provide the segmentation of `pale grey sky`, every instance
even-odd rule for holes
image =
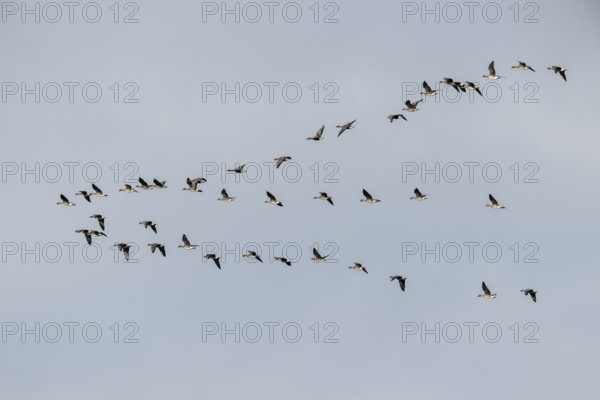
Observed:
[[[593,381],[599,360],[597,302],[592,296],[599,277],[596,259],[599,137],[595,103],[600,7],[595,1],[559,2],[476,3],[472,23],[465,5],[457,22],[453,10],[439,2],[439,22],[420,8],[435,10],[435,2],[358,1],[275,3],[272,23],[267,6],[260,2],[262,17],[255,24],[252,6],[240,2],[240,23],[231,15],[222,23],[221,2],[143,2],[118,4],[118,23],[112,3],[99,3],[101,19],[94,24],[95,4],[82,2],[73,9],[73,23],[64,4],[57,23],[55,6],[39,3],[39,23],[17,3],[3,2],[1,24],[2,90],[0,126],[5,142],[2,148],[2,267],[0,290],[2,330],[0,378],[5,396],[12,399],[241,398],[282,399],[447,398],[531,399],[596,398],[600,392]],[[400,112],[411,90],[425,80],[442,94],[419,104],[420,110],[391,125],[385,116]],[[106,238],[94,238],[102,252],[94,263],[82,255],[84,239],[75,229],[98,229],[94,213],[106,215]],[[167,180],[166,190],[128,194],[117,192],[128,176]],[[487,98],[469,92],[454,102],[454,91],[435,83],[445,77],[480,83]],[[138,244],[137,263],[115,262],[111,244],[126,241]],[[109,196],[88,203],[75,192],[90,189],[96,169],[103,174],[97,183]],[[184,193],[185,178],[206,176],[203,193]],[[285,250],[303,252],[291,268],[272,260]],[[214,242],[221,257],[222,271],[201,258]],[[239,256],[256,242],[265,263],[250,263]],[[246,162],[253,168],[243,180],[221,171]],[[315,243],[336,262],[314,264],[310,248]],[[231,330],[239,323],[241,337],[206,334],[223,323]],[[233,95],[210,94],[206,88],[234,88],[240,82],[239,103]],[[269,162],[281,155],[291,155],[293,162],[273,172]],[[201,248],[188,252],[178,249],[183,232]],[[484,207],[489,192],[508,207],[502,211]],[[146,243],[165,243],[168,257],[149,253]],[[383,201],[378,204],[359,203],[363,187]],[[478,299],[483,279],[498,297],[492,300]],[[501,79],[492,83],[483,77],[492,59]],[[416,186],[431,196],[425,203],[408,200]],[[338,138],[335,126],[355,119],[356,127]],[[268,189],[284,203],[283,208],[263,204]],[[568,83],[546,68],[552,65],[567,67]],[[320,190],[332,195],[336,206],[312,199]],[[158,235],[137,224],[146,218],[158,223]],[[216,201],[223,187],[237,200],[228,204]],[[537,304],[518,291],[530,287],[539,291]],[[322,125],[326,126],[322,142],[306,141]],[[537,72],[510,69],[519,60],[529,63]],[[388,276],[407,276],[406,293]],[[63,192],[77,207],[55,206]],[[421,335],[421,328],[434,330],[438,322],[440,337]],[[296,6],[303,11],[297,23],[288,22]],[[39,322],[39,344],[33,333],[22,337],[23,327],[34,331]],[[370,274],[346,268],[361,261]],[[440,261],[425,252],[438,244]],[[419,174],[438,165],[441,176]],[[98,326],[103,332],[97,343],[90,343]],[[303,92],[296,103],[290,100],[298,87]],[[407,169],[417,165],[420,173],[406,176]],[[269,342],[269,323],[274,325],[273,343]],[[263,335],[251,344],[258,325]],[[292,344],[295,326],[303,332]],[[462,176],[453,183],[457,164]],[[256,86],[263,95],[254,103]],[[503,334],[492,344],[497,327]],[[458,325],[462,335],[452,343]],[[493,183],[496,168],[503,176]],[[496,6],[502,13],[494,24]]]

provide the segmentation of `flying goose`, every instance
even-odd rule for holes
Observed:
[[[92,182],[92,187],[95,192],[92,194],[98,197],[107,197],[108,195],[102,192],[102,191],[98,186],[93,183]]]
[[[447,85],[451,86],[458,92],[462,91],[465,92],[465,90],[460,84],[460,82],[456,82],[451,78],[443,78],[443,80],[441,81],[439,81],[439,83],[443,83]]]
[[[288,259],[284,257],[274,257],[274,259],[283,263],[289,266],[293,265],[292,264],[291,260]]]
[[[243,164],[239,166],[234,168],[235,169],[227,169],[227,172],[231,172],[240,174],[244,172],[244,168],[246,164]]]
[[[312,248],[314,257],[310,259],[315,262],[321,262],[326,261],[326,258],[330,256],[321,256],[317,249],[316,248]]]
[[[92,243],[92,237],[96,237],[103,236],[107,237],[107,235],[102,232],[101,232],[94,230],[80,229],[75,231],[76,233],[80,233],[84,234],[85,237],[88,244],[91,245]]]
[[[188,186],[187,188],[183,188],[182,190],[193,192],[202,192],[202,190],[197,188],[198,184],[205,182],[207,180],[202,177],[197,178],[193,179],[193,180],[188,177],[186,181],[186,182]]]
[[[282,157],[275,158],[274,161],[276,161],[276,168],[278,169],[284,162],[292,159],[291,157],[287,156],[280,156]]]
[[[130,245],[129,245],[126,243],[115,243],[114,246],[116,246],[118,250],[119,251],[123,251],[125,261],[129,261],[129,255]]]
[[[390,120],[390,123],[393,123],[394,120],[399,120],[397,119],[401,118],[406,121],[408,120],[401,114],[391,114],[390,116],[389,114],[387,118]]]
[[[360,200],[361,202],[372,203],[376,203],[382,201],[378,199],[374,199],[364,188],[363,191],[362,191],[365,198]]]
[[[518,65],[514,66],[513,66],[510,68],[521,70],[530,70],[534,72],[536,72],[532,67],[527,65],[525,62],[519,61],[518,60]]]
[[[483,96],[480,90],[479,86],[472,82],[466,81],[465,82],[461,84],[461,88],[467,89],[476,91],[479,95],[483,97]]]
[[[221,192],[222,197],[216,200],[220,201],[229,202],[230,202],[237,198],[235,197],[230,197],[225,189],[223,188]]]
[[[259,255],[256,252],[252,251],[248,251],[247,253],[242,256],[245,258],[247,258],[251,260],[257,260],[262,263],[263,262]]]
[[[551,70],[555,72],[556,73],[554,74],[559,73],[565,81],[567,81],[566,74],[565,75],[566,70],[567,69],[559,66],[552,66],[547,68],[549,70]]]
[[[166,257],[166,254],[165,245],[157,243],[148,244],[149,247],[150,245],[151,252],[154,253],[157,248],[158,248],[161,253],[162,253],[163,257]]]
[[[160,181],[155,178],[154,180],[153,178],[154,185],[151,185],[154,187],[158,189],[162,189],[167,188],[166,183],[166,181]]]
[[[98,222],[103,232],[105,229],[105,217],[99,214],[95,214],[89,217],[97,219]]]
[[[365,267],[363,267],[361,263],[354,262],[354,265],[347,268],[352,269],[359,271],[362,271],[368,274],[368,272]]]
[[[83,196],[87,201],[91,203],[90,195],[91,196],[93,194],[86,191],[80,191],[75,194],[78,195]]]
[[[319,141],[323,139],[322,136],[324,132],[325,126],[324,124],[316,133],[313,137],[309,137],[305,139],[308,140]]]
[[[414,197],[410,197],[410,199],[413,199],[418,201],[422,201],[427,199],[428,194],[422,194],[417,187],[414,191],[415,196]]]
[[[496,80],[500,78],[504,78],[501,76],[497,76],[496,73],[494,65],[494,61],[492,61],[489,65],[488,67],[489,73],[488,75],[484,75],[481,77],[487,78],[491,80]]]
[[[212,259],[218,268],[221,270],[220,259],[220,257],[215,254],[207,254],[203,257],[206,259]]]
[[[496,298],[496,293],[492,294],[485,283],[486,282],[482,282],[482,288],[484,292],[484,294],[479,294],[478,297],[482,297],[488,299]]]
[[[146,228],[150,227],[154,232],[155,233],[157,233],[156,223],[153,222],[153,221],[145,220],[147,221],[142,221],[138,223],[141,224]]]
[[[61,201],[56,203],[58,205],[71,206],[75,206],[76,204],[69,201],[67,197],[62,194],[60,195]]]
[[[339,138],[343,132],[344,133],[347,130],[355,128],[354,127],[353,125],[356,121],[356,119],[348,123],[341,125],[337,125],[336,128],[340,128],[338,135]]]
[[[183,248],[185,250],[192,250],[198,247],[198,245],[191,245],[186,235],[184,234],[183,233],[182,240],[184,244],[182,245],[178,245],[179,248]]]
[[[390,281],[398,280],[399,284],[400,287],[403,292],[405,291],[405,282],[407,278],[400,276],[390,276]]]
[[[499,204],[495,198],[490,194],[489,195],[489,199],[491,203],[492,204],[488,204],[485,206],[490,207],[496,209],[502,209],[507,208],[504,206]]]
[[[138,180],[140,184],[135,186],[137,187],[144,190],[150,190],[155,188],[155,186],[153,185],[148,185],[146,181],[140,177],[139,176]]]
[[[313,197],[313,199],[315,199],[324,200],[328,202],[333,206],[334,204],[332,199],[327,193],[323,192],[318,192],[320,193],[319,196]]]
[[[418,104],[424,100],[420,99],[413,103],[412,104],[410,100],[407,100],[405,103],[406,107],[402,109],[408,112],[414,112],[419,110],[417,107]]]
[[[268,191],[266,193],[269,198],[269,200],[266,200],[265,203],[276,205],[282,207],[283,207],[283,204],[279,201]]]
[[[536,299],[536,295],[537,291],[527,288],[529,289],[525,289],[519,290],[524,293],[525,296],[530,295],[531,299],[535,302],[537,301]]]
[[[432,90],[430,86],[428,85],[426,81],[423,81],[423,84],[422,84],[424,92],[419,93],[426,96],[434,96],[437,94],[437,90]]]
[[[127,184],[125,184],[125,188],[123,188],[119,189],[120,192],[133,193],[137,193],[137,190],[133,189],[131,185]]]

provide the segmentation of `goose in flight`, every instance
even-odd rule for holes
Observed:
[[[488,207],[496,209],[502,209],[507,208],[504,206],[499,204],[497,200],[490,194],[489,195],[489,199],[491,203],[486,205]]]
[[[220,201],[229,202],[230,202],[237,198],[235,197],[230,197],[227,192],[226,189],[223,188],[221,192],[222,197],[216,200]]]
[[[479,294],[478,297],[482,297],[488,299],[496,298],[496,293],[492,294],[485,283],[486,282],[482,282],[482,288],[484,292],[483,294]]]
[[[98,220],[99,225],[103,232],[105,229],[105,217],[99,214],[95,214],[91,216],[90,217],[90,218],[94,218]]]
[[[483,97],[483,96],[480,90],[479,86],[478,86],[472,82],[466,81],[465,82],[461,84],[461,88],[465,89],[472,90],[476,91],[479,95]]]
[[[390,120],[390,123],[393,123],[394,120],[398,120],[400,118],[404,120],[405,121],[407,121],[403,114],[391,114],[390,116],[389,114],[387,118]]]
[[[348,123],[341,125],[337,125],[336,128],[340,128],[340,130],[338,134],[338,138],[339,137],[347,130],[355,128],[354,127],[353,125],[356,121],[356,119]]]
[[[92,187],[95,192],[92,194],[98,197],[107,197],[108,195],[104,193],[103,192],[98,186],[93,183],[92,182]]]
[[[85,237],[88,244],[91,245],[92,243],[92,237],[96,237],[103,236],[107,237],[107,235],[102,232],[101,232],[94,230],[80,229],[75,231],[77,233],[82,233]]]
[[[428,85],[426,81],[423,81],[423,84],[422,84],[424,92],[419,93],[426,96],[434,96],[437,94],[437,90],[432,90],[430,86]]]
[[[155,223],[152,221],[146,220],[148,221],[142,221],[138,223],[141,224],[146,228],[150,227],[154,232],[155,233],[157,233],[156,223]]]
[[[154,187],[158,189],[162,189],[167,188],[166,183],[166,181],[160,181],[155,178],[154,180],[153,178],[154,185],[151,185]]]
[[[239,166],[234,168],[235,169],[227,169],[227,172],[231,172],[240,174],[244,172],[244,168],[246,164],[243,164]]]
[[[291,260],[288,259],[284,257],[275,257],[274,259],[283,263],[289,266],[293,265],[292,264]]]
[[[219,269],[221,270],[220,259],[220,257],[215,254],[207,254],[203,257],[206,259],[212,259],[218,268]]]
[[[192,250],[197,248],[199,246],[197,245],[191,245],[186,235],[184,233],[182,237],[183,245],[179,245],[178,247],[183,249],[186,250]]]
[[[318,263],[318,262],[322,262],[326,261],[326,258],[330,256],[324,256],[320,255],[320,254],[316,248],[312,248],[314,257],[310,259],[311,260]]]
[[[129,261],[129,251],[131,246],[126,243],[115,243],[114,246],[116,246],[118,250],[123,252],[125,261]]]
[[[535,302],[537,301],[536,299],[536,295],[537,291],[527,288],[529,289],[522,289],[521,292],[523,292],[525,296],[530,295],[531,299]]]
[[[439,83],[443,83],[449,86],[451,86],[458,92],[462,91],[465,92],[465,90],[460,84],[460,82],[456,82],[451,78],[443,78],[443,80],[441,81],[439,81]]]
[[[150,190],[155,188],[155,186],[153,185],[148,185],[146,181],[140,177],[139,176],[138,181],[141,184],[135,186],[137,187],[144,190]]]
[[[364,189],[363,189],[362,193],[363,191],[364,198],[360,200],[361,202],[372,203],[376,203],[382,201],[374,198],[370,195],[371,194]]]
[[[318,192],[320,193],[319,196],[313,197],[313,199],[323,200],[328,202],[333,206],[334,204],[332,199],[327,193],[323,192]]]
[[[518,60],[518,65],[513,66],[510,68],[521,70],[530,70],[534,72],[536,72],[532,67],[527,65],[525,62],[519,61]]]
[[[247,253],[242,256],[245,258],[247,258],[251,260],[257,260],[262,263],[263,262],[259,255],[256,252],[252,251],[248,251]]]
[[[133,189],[131,185],[127,184],[125,184],[125,187],[118,190],[121,192],[130,193],[137,193],[137,190]]]
[[[276,161],[276,168],[278,169],[284,162],[292,159],[291,157],[287,156],[280,156],[282,157],[275,158],[274,161]]]
[[[390,281],[398,280],[399,284],[400,287],[403,292],[405,291],[405,283],[407,278],[400,276],[390,276]]]
[[[161,253],[162,253],[163,257],[166,257],[166,254],[165,245],[158,243],[152,243],[147,245],[150,246],[151,252],[154,253],[157,248],[158,248]]]
[[[489,73],[488,75],[484,75],[481,77],[487,78],[491,80],[496,80],[504,77],[496,75],[496,73],[494,65],[494,61],[492,61],[489,65],[488,67]]]
[[[413,103],[412,104],[410,100],[407,100],[405,103],[406,107],[402,109],[408,112],[414,112],[419,110],[417,107],[418,104],[424,100],[421,99],[417,101]]]
[[[565,82],[566,80],[567,82],[566,73],[566,68],[565,68],[558,66],[553,66],[546,68],[549,70],[551,70],[555,72],[555,74],[558,73],[561,75]]]
[[[268,190],[266,193],[269,199],[264,202],[266,203],[283,207],[283,204],[279,201],[278,201],[274,195],[272,195]]]
[[[60,195],[61,201],[56,203],[58,205],[71,206],[75,206],[76,204],[69,201],[67,197],[62,194]]]
[[[363,267],[361,263],[354,262],[354,265],[347,268],[352,269],[359,271],[362,271],[368,274],[368,272],[365,267]]]
[[[90,196],[93,194],[86,191],[80,191],[75,194],[78,195],[79,195],[84,197],[86,201],[91,203],[91,201]]]
[[[416,189],[415,187],[414,194],[415,196],[409,198],[419,201],[422,201],[427,199],[428,194],[422,194],[417,187]]]
[[[202,192],[202,190],[197,187],[199,183],[200,184],[207,181],[202,177],[196,178],[192,180],[188,177],[186,181],[186,182],[188,186],[187,188],[183,188],[182,190],[193,192]]]
[[[324,124],[316,133],[314,136],[306,138],[306,140],[308,140],[319,141],[323,139],[322,136],[324,132],[325,126]]]

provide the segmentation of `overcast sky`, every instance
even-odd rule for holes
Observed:
[[[81,3],[2,3],[0,30],[1,77],[2,265],[0,280],[1,349],[0,382],[7,399],[232,399],[395,399],[399,396],[415,399],[553,399],[598,397],[598,301],[591,298],[599,280],[597,246],[599,145],[596,104],[600,6],[595,1],[549,2],[449,4],[431,2],[359,1],[276,3],[195,2]],[[135,185],[138,178],[166,180],[169,188],[130,194],[117,191],[126,181]],[[478,83],[484,95],[458,92],[437,82],[445,77]],[[89,249],[78,229],[100,229],[92,213],[106,216],[106,232]],[[419,100],[423,79],[440,92],[418,104],[419,112],[403,112],[405,99]],[[90,189],[93,181],[109,196],[88,201],[74,193]],[[206,177],[201,193],[184,192],[186,178]],[[133,243],[129,264],[110,247],[117,242]],[[198,248],[192,252],[177,248],[184,232]],[[257,250],[265,263],[251,262],[240,257],[248,249]],[[498,297],[493,300],[478,298],[483,280]],[[150,253],[147,243],[164,243],[168,257]],[[377,204],[360,203],[363,188],[382,201]],[[338,138],[336,126],[356,119],[355,127]],[[265,204],[267,189],[283,202],[284,208]],[[222,270],[201,257],[207,253],[220,254]],[[410,200],[415,186],[430,197],[422,203]],[[224,173],[240,163],[249,166],[244,176]],[[312,263],[312,245],[331,261]],[[71,207],[56,206],[61,192],[78,205]],[[499,81],[483,78],[494,59]],[[217,202],[223,188],[238,199],[230,203]],[[158,235],[138,224],[142,219],[157,222]],[[568,83],[546,67],[565,66]],[[507,209],[487,208],[489,192]],[[275,170],[273,158],[290,155],[293,159]],[[389,276],[407,276],[405,293]],[[520,59],[537,72],[510,69]],[[519,291],[526,288],[538,290],[536,303]],[[306,141],[324,124],[323,141]],[[327,191],[336,206],[312,198]],[[294,259],[291,268],[272,259],[281,255]],[[402,111],[407,119],[390,122],[385,116]],[[347,267],[362,262],[368,274]]]

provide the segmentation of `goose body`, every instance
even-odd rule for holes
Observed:
[[[363,264],[355,262],[353,266],[350,266],[347,268],[359,271],[362,271],[368,274],[368,272],[366,268],[361,265]]]
[[[217,199],[219,201],[228,202],[232,202],[237,197],[230,197],[225,189],[223,188],[221,192],[222,197]]]
[[[291,266],[292,264],[291,260],[288,259],[284,257],[275,257],[274,259],[283,263],[287,265],[287,266]]]
[[[325,126],[323,125],[316,133],[314,136],[306,138],[306,140],[320,141],[324,138],[322,137],[324,132]]]
[[[502,209],[507,208],[504,206],[499,204],[497,200],[490,194],[489,195],[489,199],[491,203],[492,204],[488,204],[485,206],[495,209]]]
[[[403,110],[409,112],[414,112],[419,110],[417,107],[419,103],[423,101],[424,100],[420,99],[413,103],[409,100],[408,99],[405,103],[406,107],[401,110]]]
[[[60,195],[61,201],[56,203],[57,205],[70,206],[75,206],[76,204],[68,200],[68,198],[62,194]]]
[[[527,288],[529,289],[522,289],[521,292],[523,292],[525,296],[529,295],[534,302],[537,302],[536,295],[537,291]]]
[[[164,256],[162,257],[166,257],[166,252],[165,245],[158,243],[152,243],[147,245],[150,246],[150,249],[152,253],[155,253],[155,250],[158,248],[161,253]]]
[[[247,258],[251,260],[257,260],[262,263],[263,262],[259,255],[256,252],[252,251],[248,251],[247,253],[242,256],[245,258]]]
[[[220,257],[215,254],[207,254],[203,257],[206,259],[209,259],[214,261],[215,265],[221,270],[220,259]]]
[[[93,194],[86,192],[88,191],[80,191],[75,194],[84,197],[86,201],[91,203],[91,198],[89,197]]]
[[[138,223],[141,224],[147,229],[149,227],[155,232],[153,233],[157,233],[157,229],[156,226],[157,224],[152,221],[142,221]]]
[[[356,119],[348,123],[342,125],[338,125],[335,127],[340,129],[338,136],[339,137],[347,130],[355,128],[354,127],[353,125],[356,121]]]
[[[328,202],[329,203],[333,206],[334,204],[332,199],[327,193],[323,192],[319,192],[319,196],[313,197],[313,199],[323,200]]]
[[[93,195],[94,195],[98,197],[107,197],[108,195],[104,193],[103,192],[98,186],[92,183],[92,187],[94,191]]]
[[[487,78],[491,80],[496,80],[504,77],[496,75],[495,67],[494,65],[494,61],[492,61],[489,65],[488,67],[489,73],[488,75],[484,75],[481,77]]]
[[[183,190],[193,192],[202,192],[202,190],[198,188],[198,185],[207,181],[202,177],[191,179],[188,177],[186,180],[188,187],[181,189]]]
[[[389,114],[387,118],[390,120],[390,123],[393,123],[394,120],[398,120],[400,118],[404,120],[405,121],[407,121],[403,114],[391,114],[390,116]]]
[[[519,61],[518,60],[518,65],[513,66],[510,68],[521,70],[530,70],[534,72],[536,72],[532,67],[527,65],[525,62]]]
[[[390,276],[390,281],[398,280],[399,284],[400,287],[403,292],[405,291],[405,283],[407,278],[403,277],[398,275],[399,276]]]
[[[186,250],[192,250],[197,248],[199,246],[197,245],[191,245],[186,235],[184,233],[182,237],[183,245],[179,245],[178,247],[183,249]]]
[[[483,294],[479,294],[478,297],[482,297],[488,299],[496,298],[496,293],[492,294],[485,283],[486,282],[482,282],[482,288],[484,292]]]
[[[103,232],[105,229],[105,217],[99,214],[95,214],[91,216],[90,217],[90,218],[94,218],[98,220],[99,225]]]
[[[268,190],[266,193],[269,199],[265,201],[265,203],[275,205],[282,207],[283,207],[283,204],[279,201],[278,201],[274,195],[272,195]]]
[[[121,192],[130,193],[137,193],[137,190],[133,189],[131,185],[127,184],[125,184],[125,187],[118,190]]]
[[[553,66],[546,68],[549,70],[551,70],[556,73],[559,73],[564,80],[565,81],[567,81],[566,74],[566,68],[565,68],[558,66]]]
[[[414,200],[421,201],[426,200],[428,195],[426,194],[422,194],[417,187],[416,189],[415,187],[414,194],[415,196],[409,198]]]
[[[363,192],[364,198],[360,200],[361,202],[372,203],[376,203],[381,202],[381,200],[373,198],[373,196],[369,195],[371,194],[364,189],[363,188]]]
[[[276,168],[278,169],[283,163],[292,159],[290,156],[282,156],[274,159],[275,162],[276,160]]]

